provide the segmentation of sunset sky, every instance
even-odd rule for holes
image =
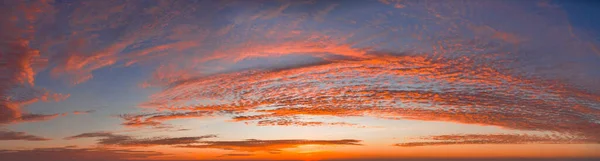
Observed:
[[[327,160],[500,158],[505,159],[600,159],[600,1],[567,0],[561,1],[509,0],[372,0],[271,0],[207,1],[131,0],[0,0],[0,161],[234,160]]]

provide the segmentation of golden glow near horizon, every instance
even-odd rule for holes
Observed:
[[[173,160],[361,160],[382,159],[511,159],[515,158],[536,159],[566,158],[575,160],[600,158],[600,59],[598,37],[600,22],[588,16],[599,13],[594,2],[481,0],[453,1],[407,0],[351,1],[157,1],[110,0],[104,1],[22,0],[0,0],[0,130],[0,160],[22,161]]]

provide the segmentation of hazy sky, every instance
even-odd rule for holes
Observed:
[[[585,159],[600,157],[600,14],[598,1],[471,0],[461,1],[392,0],[234,1],[191,1],[27,0],[0,0],[0,160],[54,161],[75,160],[90,161],[113,160],[331,160],[354,160],[414,158],[558,158]]]

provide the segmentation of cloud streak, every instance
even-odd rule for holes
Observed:
[[[157,127],[165,127],[169,126],[162,123],[162,122],[175,119],[196,118],[202,118],[209,117],[216,112],[208,111],[197,111],[193,112],[164,112],[160,113],[142,114],[134,114],[136,115],[129,114],[125,114],[118,116],[126,121],[122,125],[129,127],[142,127],[146,126]]]
[[[261,151],[266,152],[279,152],[283,150],[283,149],[294,148],[304,145],[319,145],[332,146],[337,145],[341,146],[350,145],[359,146],[361,141],[359,140],[348,139],[338,140],[269,140],[247,139],[249,140],[235,141],[204,141],[200,144],[196,145],[183,145],[177,147],[192,148],[207,148],[240,151],[253,152],[257,152]]]
[[[182,148],[190,148],[205,149],[203,148],[230,150],[249,152],[264,152],[277,153],[289,148],[296,148],[300,146],[307,145],[340,146],[351,145],[360,146],[361,140],[348,139],[334,140],[307,140],[301,139],[279,140],[264,140],[252,139],[237,141],[208,141],[205,139],[216,138],[216,135],[208,135],[193,137],[162,137],[140,138],[136,138],[131,136],[115,134],[108,132],[93,132],[91,133],[84,133],[77,135],[64,138],[68,140],[90,138],[97,138],[97,144],[104,146],[127,147],[140,147],[163,146],[168,146]],[[247,157],[251,155],[243,155]]]
[[[96,112],[96,110],[90,110],[82,111],[74,110],[76,111],[71,112],[76,115],[81,114],[90,114]]]
[[[140,138],[135,138],[131,136],[124,135],[120,135],[107,132],[95,132],[93,133],[85,133],[73,136],[68,137],[64,138],[68,140],[74,139],[89,138],[100,138],[97,140],[99,145],[115,146],[132,147],[146,147],[163,145],[170,146],[175,145],[186,144],[199,143],[200,140],[208,138],[213,138],[217,135],[209,135],[194,137],[177,137],[173,138],[167,137]]]
[[[538,135],[516,134],[469,134],[465,135],[443,135],[433,136],[421,138],[427,140],[425,141],[413,142],[399,143],[394,146],[407,147],[429,146],[450,145],[480,144],[560,144],[593,143],[594,141],[587,140],[578,138],[570,138],[562,136]]]
[[[39,148],[24,150],[0,150],[0,158],[16,161],[60,161],[71,160],[74,158],[78,158],[78,160],[93,161],[120,160],[145,159],[153,157],[166,155],[163,153],[152,151],[128,150],[115,149],[97,148],[86,148],[64,147],[59,147],[55,148]]]
[[[22,132],[16,132],[12,131],[0,130],[0,140],[16,140],[35,141],[44,141],[51,140],[51,139],[38,136],[32,135]]]

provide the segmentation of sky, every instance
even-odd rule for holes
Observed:
[[[0,160],[25,161],[234,160],[451,160],[592,160],[600,158],[600,22],[600,2],[591,0],[466,0],[462,1],[414,0],[264,0],[182,1],[88,0],[0,0]]]

